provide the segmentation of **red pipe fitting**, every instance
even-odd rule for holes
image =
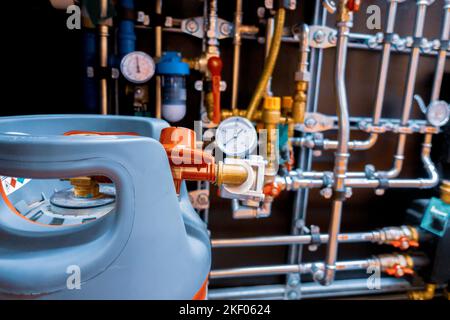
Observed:
[[[348,0],[347,5],[348,10],[355,12],[359,11],[361,3],[361,0]]]
[[[207,64],[209,70],[211,74],[212,80],[213,104],[214,104],[213,111],[213,119],[211,119],[214,123],[219,124],[221,119],[220,91],[221,77],[222,68],[223,66],[221,58],[216,56],[212,56],[214,57],[209,58]]]
[[[198,181],[207,181],[214,182],[216,179],[216,169],[214,157],[210,154],[196,148],[196,139],[194,131],[186,128],[176,127],[167,127],[161,131],[160,142],[163,146],[166,152],[169,161],[177,194],[180,192],[181,183],[183,180]]]

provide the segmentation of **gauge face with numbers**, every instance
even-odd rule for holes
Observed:
[[[129,81],[133,83],[140,84],[144,83],[150,80],[153,76],[155,72],[155,64],[153,60],[149,55],[144,52],[138,51],[134,51],[124,56],[121,62],[120,67],[122,73],[125,78]]]
[[[429,123],[433,125],[433,126],[440,127],[444,125],[449,121],[450,113],[450,108],[448,104],[444,101],[435,101],[430,104],[430,105],[427,110],[427,112],[426,116]]]
[[[216,132],[216,143],[220,150],[228,156],[242,157],[249,154],[254,150],[257,145],[257,134],[255,128],[249,120],[241,117],[231,117],[221,122]]]

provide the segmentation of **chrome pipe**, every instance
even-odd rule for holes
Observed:
[[[368,288],[366,278],[359,279],[337,280],[329,286],[325,287],[313,282],[309,282],[303,283],[300,289],[301,295],[300,299],[323,298],[329,298],[343,296],[368,295],[387,293],[403,292],[411,290],[417,290],[421,288],[420,286],[412,286],[407,280],[402,278],[382,277],[379,283],[379,288],[372,289]],[[210,289],[208,293],[208,299],[212,300],[245,299],[261,299],[265,298],[284,299],[287,288],[283,285],[267,285],[265,286],[257,286],[230,288]]]
[[[265,40],[265,57],[267,60],[269,53],[273,38],[274,32],[275,20],[274,16],[267,19],[266,35]],[[271,96],[273,95],[272,90],[272,76],[270,76],[269,81],[268,79],[265,95]]]
[[[272,236],[248,238],[222,239],[212,239],[211,244],[213,248],[249,247],[266,246],[274,246],[300,244],[311,244],[313,241],[313,236],[309,235],[289,235],[287,236]],[[361,233],[338,234],[338,242],[343,243],[373,242],[379,241],[379,237],[376,232],[367,232]],[[321,234],[317,236],[320,244],[327,243],[329,238],[329,234]]]
[[[240,62],[241,40],[241,28],[243,16],[242,7],[242,0],[236,0],[236,9],[234,19],[234,23],[233,58],[232,84],[232,88],[231,109],[233,110],[237,108],[238,98],[239,78]]]
[[[382,112],[383,101],[384,99],[391,51],[391,42],[385,39],[382,50],[379,75],[377,86],[377,91],[373,116],[373,124],[378,125]],[[349,141],[348,146],[349,150],[368,150],[374,146],[378,138],[378,133],[371,133],[368,139],[364,140],[357,140]],[[388,14],[385,31],[386,34],[393,34],[396,17],[397,7],[399,0],[389,0]],[[336,149],[338,145],[338,141],[325,139],[324,142],[324,149]],[[350,34],[355,39],[361,38],[365,40],[367,35]]]
[[[328,285],[334,280],[338,248],[338,236],[340,228],[342,214],[343,202],[345,198],[345,175],[347,170],[349,154],[348,153],[348,144],[350,137],[350,126],[348,110],[348,103],[346,91],[346,83],[345,76],[348,38],[349,32],[352,25],[352,17],[353,13],[348,11],[345,0],[340,0],[338,7],[338,21],[337,25],[338,29],[336,51],[335,83],[337,98],[338,132],[338,143],[337,150],[335,154],[334,175],[334,183],[333,187],[335,194],[335,198],[332,203],[332,208],[329,229],[329,239],[326,252],[324,276],[319,280],[321,284]]]
[[[318,108],[318,101],[319,97],[323,55],[323,49],[316,48],[312,48],[310,56],[311,79],[310,84],[308,87],[307,104],[307,112],[316,112]],[[292,233],[295,235],[303,231],[298,226],[298,221],[305,221],[307,212],[309,193],[309,189],[305,188],[303,189],[299,189],[296,195],[293,211],[292,226]],[[312,167],[312,150],[302,149],[300,152],[298,162],[298,169],[305,171],[310,171]],[[321,0],[316,0],[315,7],[314,24],[324,26],[326,23],[327,11],[323,6]],[[302,245],[296,246],[294,245],[289,248],[289,254],[288,263],[300,263],[302,259]]]
[[[302,263],[304,264],[284,265],[276,265],[266,266],[248,267],[224,269],[212,270],[210,273],[210,279],[218,279],[238,277],[267,276],[288,274],[289,273],[299,273],[303,274],[308,273],[312,273],[317,269],[323,269],[324,267],[323,263]],[[335,269],[339,271],[345,271],[364,270],[375,263],[377,260],[369,259],[364,260],[344,261],[335,263]]]
[[[420,48],[418,42],[412,47],[408,70],[408,71],[404,95],[401,120],[401,125],[406,125],[409,119],[413,102],[414,90],[420,55]],[[388,178],[394,178],[398,176],[402,169],[407,135],[400,132],[398,140],[396,154],[395,152],[393,167],[388,171],[379,173],[381,177]],[[427,8],[431,3],[430,0],[417,0],[417,10],[414,31],[414,38],[418,39],[422,38]]]
[[[431,102],[439,100],[442,83],[443,76],[445,69],[445,63],[447,55],[447,50],[441,49],[438,53],[438,57],[436,65],[435,73],[433,83],[431,98]],[[443,9],[444,13],[442,25],[441,30],[441,43],[449,40],[450,26],[450,0],[446,0]]]

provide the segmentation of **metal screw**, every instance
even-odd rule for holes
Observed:
[[[300,282],[298,278],[299,277],[291,277],[289,280],[288,285],[292,287],[294,287],[298,286]]]
[[[191,33],[195,33],[198,29],[199,28],[197,22],[194,20],[193,19],[189,20],[186,24],[186,30]]]
[[[352,188],[348,187],[346,187],[345,190],[345,197],[347,198],[351,198],[352,196]]]
[[[337,36],[335,32],[331,32],[329,35],[328,40],[332,45],[336,45],[337,41]]]
[[[221,23],[219,29],[221,34],[225,36],[226,36],[230,35],[231,31],[231,25],[229,23],[223,22],[225,23]]]
[[[324,278],[325,274],[323,270],[321,269],[317,269],[319,270],[314,271],[312,275],[313,276],[313,280],[317,282],[322,280]]]
[[[305,121],[305,126],[308,128],[313,128],[316,124],[316,120],[312,118],[307,118]]]
[[[297,299],[298,295],[296,291],[290,291],[288,294],[288,299],[293,300]]]
[[[321,30],[317,30],[314,34],[314,35],[313,39],[318,43],[322,43],[324,41],[325,35],[323,31]]]
[[[384,189],[378,188],[379,189],[375,189],[375,194],[378,196],[380,196],[384,195],[385,191]]]
[[[332,189],[328,187],[326,188],[324,188],[320,190],[320,194],[326,199],[330,199],[333,193]]]

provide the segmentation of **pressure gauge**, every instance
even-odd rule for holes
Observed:
[[[249,120],[241,117],[231,117],[221,122],[216,131],[216,142],[220,150],[229,156],[241,157],[249,154],[254,150],[257,145],[257,134],[255,128]]]
[[[444,125],[449,121],[450,113],[450,108],[448,104],[444,101],[434,101],[428,106],[426,116],[429,123],[433,125],[433,126],[440,127]]]
[[[141,84],[146,82],[150,80],[153,76],[155,72],[155,64],[153,60],[149,55],[144,52],[139,51],[135,51],[129,53],[123,57],[120,66],[121,71],[125,78],[129,81],[136,84]]]

